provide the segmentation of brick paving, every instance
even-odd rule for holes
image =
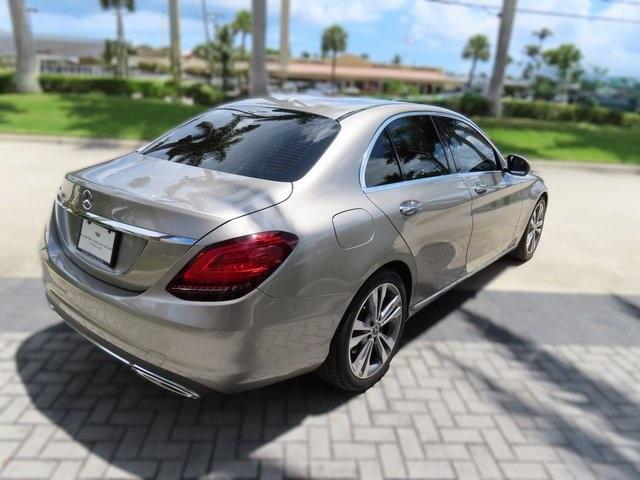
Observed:
[[[33,333],[4,333],[0,335],[0,478],[290,478],[545,479],[640,479],[640,345],[559,344],[542,346],[489,319],[483,325],[467,317],[468,332],[476,331],[476,338],[432,340],[427,331],[411,332],[384,380],[363,395],[356,396],[337,391],[311,375],[236,396],[214,395],[202,402],[180,399],[148,384],[61,325]],[[431,310],[435,314],[455,299],[447,296]]]

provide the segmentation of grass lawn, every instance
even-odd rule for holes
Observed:
[[[7,94],[0,96],[0,132],[109,138],[140,139],[151,139],[202,111],[205,107],[195,106],[175,105],[158,100],[133,100],[126,97],[108,96],[100,94],[73,95],[61,94],[27,95]]]
[[[477,122],[504,154],[511,153],[519,153],[533,159],[543,159],[591,162],[614,162],[640,164],[640,129],[626,128],[604,125],[597,125],[585,123],[554,122],[526,119],[506,119],[478,118]]]
[[[100,94],[76,95],[21,95],[7,94],[0,96],[0,132],[130,139],[151,139],[188,118],[202,111],[205,107],[168,104],[158,100],[134,100],[124,97],[105,96]],[[478,122],[504,153],[518,152],[533,159],[548,159],[603,162],[616,162],[640,164],[640,129],[627,129],[619,127],[519,119],[506,119],[478,118]]]

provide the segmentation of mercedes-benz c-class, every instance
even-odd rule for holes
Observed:
[[[545,185],[521,155],[504,156],[470,119],[446,109],[419,104],[366,99],[300,97],[251,99],[221,105],[193,118],[133,153],[67,174],[57,194],[41,251],[44,284],[49,304],[75,330],[144,377],[179,394],[195,398],[208,391],[232,392],[257,387],[311,371],[345,390],[364,391],[383,377],[399,347],[406,319],[441,294],[508,253],[523,262],[532,258],[540,239],[548,200]]]

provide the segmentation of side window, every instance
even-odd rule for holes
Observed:
[[[427,116],[406,116],[398,119],[390,123],[387,128],[396,151],[406,180],[418,179],[443,175],[449,173],[444,146],[439,137],[432,120]]]
[[[367,187],[389,184],[402,181],[402,175],[394,152],[387,133],[385,129],[379,136],[372,150],[366,165],[365,176],[365,183]]]
[[[444,136],[448,139],[454,159],[460,172],[471,172],[494,171],[499,170],[497,154],[490,144],[476,131],[469,125],[463,122],[450,118],[440,117],[438,120]]]

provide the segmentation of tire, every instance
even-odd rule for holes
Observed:
[[[539,244],[542,232],[546,210],[546,202],[545,198],[540,198],[536,204],[532,212],[524,232],[517,246],[511,254],[512,257],[522,262],[526,262],[532,258]],[[528,240],[533,230],[532,244],[530,244]]]
[[[408,311],[406,289],[404,283],[398,274],[390,270],[382,270],[371,276],[358,291],[347,309],[341,322],[336,331],[332,340],[329,353],[325,361],[316,372],[323,379],[346,391],[363,392],[379,381],[388,370],[390,362],[398,349]],[[371,315],[375,300],[382,297],[382,312],[389,315]],[[402,305],[392,305],[397,296]],[[394,340],[391,347],[387,339]],[[376,323],[375,317],[380,318]]]

